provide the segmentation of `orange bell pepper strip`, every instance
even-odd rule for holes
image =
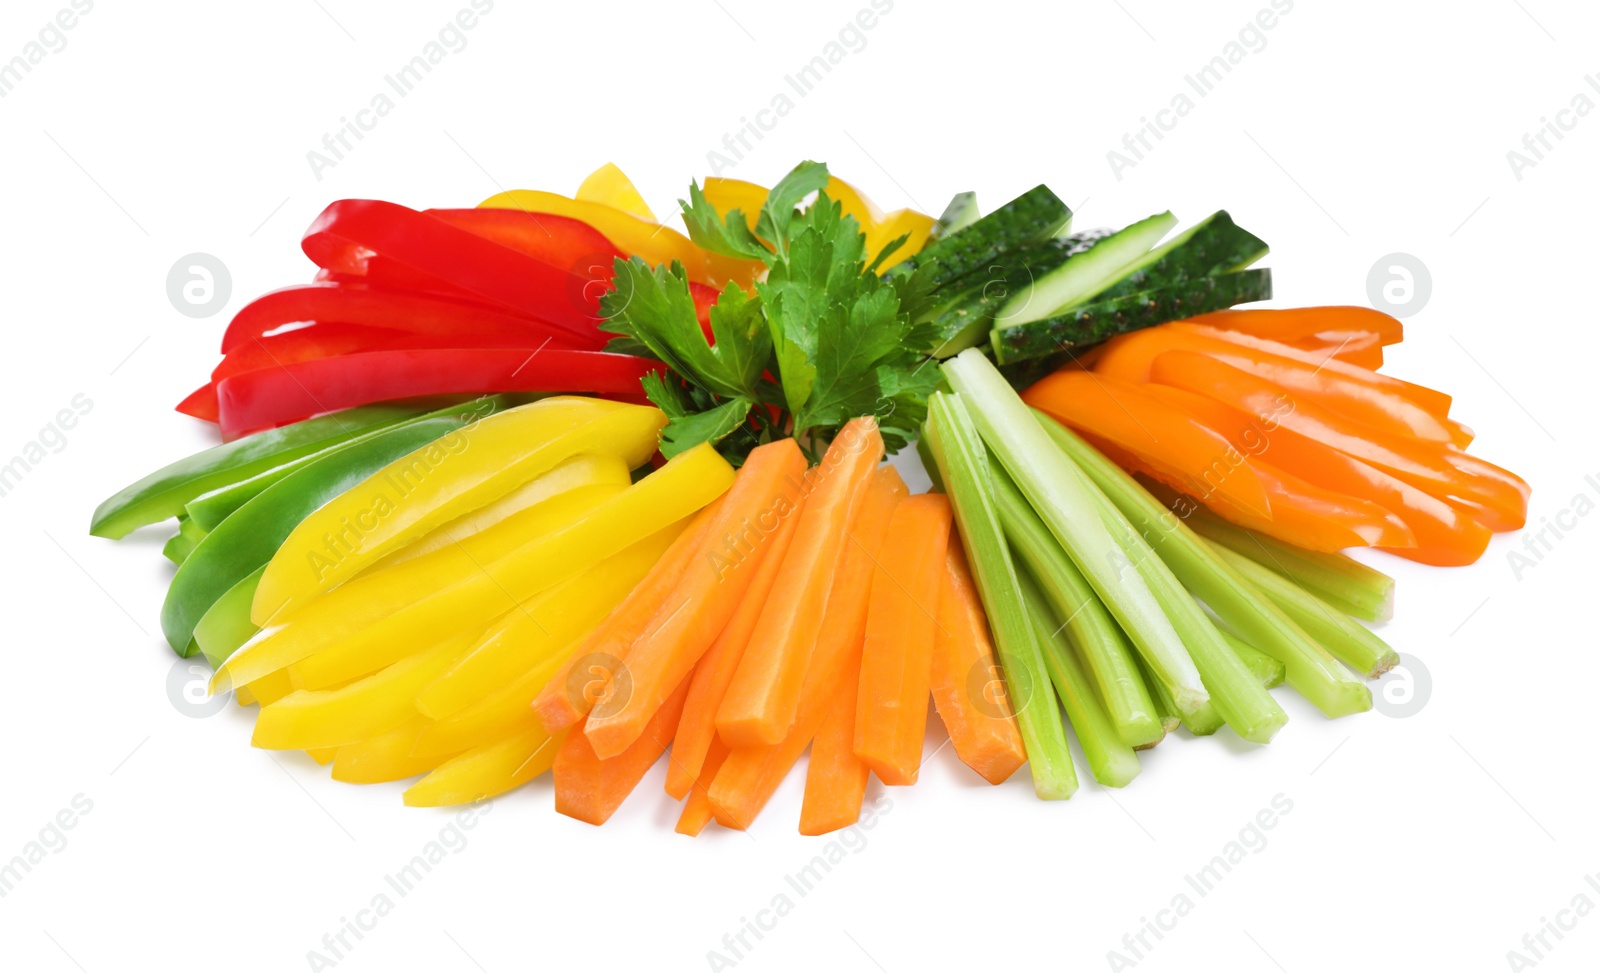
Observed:
[[[533,702],[533,710],[546,731],[552,734],[584,718],[594,705],[627,648],[644,629],[700,550],[711,519],[726,498],[722,496],[702,510],[677,538],[636,587],[608,615],[552,677]],[[589,677],[580,685],[575,685],[574,669],[581,665],[588,668],[578,678]]]
[[[698,555],[691,559],[676,585],[622,657],[627,680],[614,676],[585,723],[585,736],[601,760],[611,758],[634,744],[656,710],[695,666],[739,608],[762,561],[753,555],[755,548],[765,548],[798,503],[805,459],[792,439],[784,439],[753,449],[726,496],[726,502],[709,523]],[[810,503],[800,515],[799,531],[803,531]]]
[[[838,697],[852,674],[858,672],[872,576],[893,509],[908,495],[899,474],[890,466],[875,471],[849,528],[849,537],[833,580],[824,622],[814,649],[794,727],[782,744],[735,750],[713,781],[711,795],[717,820],[726,827],[747,828],[820,728],[822,716]]]
[[[576,219],[593,227],[627,255],[640,257],[652,265],[664,265],[677,261],[683,265],[690,279],[720,286],[732,280],[747,289],[765,266],[758,261],[737,260],[703,250],[681,232],[601,203],[573,199],[553,193],[529,190],[512,190],[495,194],[479,204],[481,208],[513,209],[533,213],[547,213]]]
[[[1417,543],[1414,548],[1380,548],[1413,561],[1438,566],[1471,565],[1485,550],[1492,533],[1456,506],[1432,496],[1360,460],[1274,423],[1272,428],[1225,404],[1185,390],[1161,385],[1145,386],[1145,392],[1188,414],[1226,436],[1245,455],[1252,457],[1266,456],[1283,471],[1337,491],[1371,500],[1397,516],[1411,531]]]
[[[958,758],[990,784],[1003,783],[1026,762],[1026,753],[1006,693],[991,694],[989,690],[1003,685],[985,614],[958,535],[952,534],[947,549],[939,597],[938,620],[930,677],[930,687],[934,702]]]
[[[610,759],[599,759],[580,726],[570,728],[556,755],[553,766],[555,805],[558,812],[596,826],[604,824],[633,790],[670,743],[690,682],[686,677],[656,711],[641,735],[625,751]]]
[[[1446,395],[1334,359],[1245,335],[1223,337],[1221,333],[1190,322],[1175,322],[1114,338],[1094,368],[1096,373],[1135,383],[1150,382],[1151,365],[1157,355],[1178,350],[1208,355],[1271,381],[1303,397],[1312,398],[1332,408],[1353,410],[1353,417],[1369,422],[1384,409],[1393,409],[1398,413],[1390,422],[1395,425],[1414,424],[1417,436],[1430,433],[1441,441],[1450,441],[1440,422],[1446,418],[1450,400]],[[1417,420],[1418,410],[1433,418],[1432,425]],[[1413,409],[1399,409],[1408,402]]]
[[[785,562],[717,714],[717,731],[732,748],[781,743],[793,724],[808,665],[822,622],[838,558],[853,513],[883,453],[883,441],[873,416],[852,419],[841,430],[816,468],[810,471],[809,490]]]
[[[676,799],[684,799],[693,787],[703,782],[708,786],[712,771],[708,763],[708,753],[720,740],[716,733],[715,716],[780,571],[799,519],[799,507],[783,518],[776,534],[751,555],[760,559],[757,571],[735,613],[697,665],[670,755],[666,791]]]
[[[1194,322],[1276,341],[1290,343],[1327,331],[1360,331],[1376,333],[1383,346],[1399,343],[1403,338],[1403,326],[1401,321],[1386,313],[1362,306],[1315,306],[1306,308],[1272,309],[1258,308],[1225,310],[1202,315],[1189,319]]]
[[[1359,367],[1376,370],[1384,364],[1383,346],[1379,333],[1369,331],[1324,331],[1306,338],[1285,342],[1289,346],[1310,353],[1332,357]],[[1223,332],[1232,335],[1242,334],[1239,332]]]
[[[1203,339],[1219,341],[1254,350],[1258,355],[1243,353],[1230,354],[1218,345],[1214,353],[1198,347],[1187,350],[1201,351],[1284,386],[1300,397],[1311,399],[1383,431],[1397,435],[1462,446],[1471,440],[1471,433],[1442,414],[1431,412],[1397,386],[1386,392],[1372,387],[1378,382],[1400,382],[1348,364],[1330,352],[1306,352],[1276,342],[1187,322],[1174,322],[1174,329]],[[1330,372],[1327,365],[1354,369],[1361,377]],[[1424,387],[1401,383],[1413,391]],[[1311,360],[1295,360],[1297,354]]]
[[[1282,409],[1284,389],[1264,379],[1206,355],[1173,350],[1158,356],[1151,369],[1154,381],[1196,392],[1252,414],[1273,415],[1277,424],[1349,454],[1437,498],[1463,505],[1491,530],[1516,530],[1525,523],[1528,488],[1524,481],[1505,470],[1454,449],[1420,441],[1383,435],[1337,412],[1308,401],[1292,399],[1293,409]]]
[[[1059,371],[1039,381],[1022,394],[1024,401],[1074,428],[1117,445],[1144,458],[1148,464],[1162,469],[1178,490],[1217,501],[1260,519],[1270,518],[1272,507],[1269,495],[1256,478],[1230,475],[1232,447],[1227,440],[1186,416],[1150,399],[1134,384],[1094,373],[1068,369]]]
[[[676,833],[696,837],[714,817],[709,792],[710,784],[730,751],[719,740],[714,737],[703,762],[703,776],[694,780],[675,828]]]
[[[940,592],[952,513],[947,496],[931,493],[908,498],[895,508],[873,577],[860,671],[854,751],[886,785],[915,784],[921,763]]]

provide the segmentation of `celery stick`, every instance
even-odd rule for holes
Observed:
[[[1261,681],[1263,688],[1272,688],[1282,684],[1285,678],[1285,665],[1253,647],[1226,631],[1220,631],[1224,640],[1239,658],[1249,671]]]
[[[1018,588],[1017,572],[1006,545],[992,493],[984,447],[959,396],[936,392],[929,400],[929,416],[922,432],[953,505],[954,517],[978,585],[1024,743],[1037,796],[1049,800],[1069,799],[1078,787],[1078,782],[1043,655]]]
[[[1122,740],[1132,747],[1155,745],[1165,733],[1120,628],[998,462],[991,455],[989,465],[1000,519],[1013,551],[1038,583],[1060,625],[1071,631],[1073,642],[1083,653],[1107,711]]]
[[[1125,562],[1145,583],[1172,624],[1181,635],[1205,683],[1217,713],[1243,740],[1266,744],[1287,720],[1287,715],[1226,644],[1220,632],[1171,571],[1115,505],[1085,478],[1084,482],[1095,499],[1095,505],[1105,525],[1122,546]],[[1192,723],[1205,723],[1199,711],[1188,713]]]
[[[1180,712],[1191,712],[1209,699],[1207,689],[1182,640],[1155,597],[1139,577],[1123,570],[1127,557],[1097,513],[1096,492],[1061,450],[1053,447],[1049,436],[996,368],[978,349],[968,349],[941,365],[948,383],[966,399],[975,426],[1023,493],[1158,676],[1167,685]]]
[[[1376,678],[1398,664],[1398,654],[1379,637],[1356,621],[1277,573],[1221,545],[1213,544],[1214,550],[1248,581],[1256,586],[1310,636],[1322,644],[1337,658],[1369,678]]]
[[[1293,581],[1344,613],[1367,621],[1382,622],[1393,616],[1394,579],[1343,554],[1309,551],[1233,524],[1199,506],[1186,518],[1191,528],[1203,537],[1246,557]]]
[[[1175,517],[1129,475],[1053,419],[1038,412],[1042,427],[1152,543],[1160,546],[1161,557],[1183,583],[1246,642],[1285,664],[1287,683],[1331,718],[1371,709],[1371,692],[1275,603],[1237,571],[1213,547],[1194,534],[1183,521]]]
[[[1133,656],[1157,710],[1164,733],[1169,734],[1175,732],[1181,722],[1174,703],[1164,685],[1150,673],[1147,664],[1135,652]],[[1149,746],[1135,749],[1149,749]]]
[[[1057,616],[1031,573],[1025,569],[1018,571],[1019,585],[1053,682],[1065,708],[1071,726],[1096,781],[1107,787],[1124,787],[1139,774],[1140,764],[1133,748],[1124,742],[1096,692],[1075,650],[1076,642],[1056,620]]]

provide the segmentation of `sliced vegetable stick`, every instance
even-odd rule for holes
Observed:
[[[1372,388],[1372,379],[1387,378],[1370,371],[1360,378],[1329,372],[1324,366],[1339,360],[1332,350],[1305,353],[1316,363],[1288,359],[1293,347],[1232,332],[1200,326],[1189,322],[1176,322],[1173,327],[1205,340],[1238,345],[1242,354],[1229,354],[1221,345],[1213,345],[1211,356],[1286,387],[1297,398],[1306,398],[1393,435],[1407,436],[1464,447],[1472,439],[1468,430],[1444,416],[1436,414],[1403,393]],[[1244,348],[1261,354],[1252,356]]]
[[[703,760],[703,771],[693,783],[675,829],[677,833],[696,837],[713,818],[711,801],[709,795],[709,786],[729,753],[727,747],[717,738],[713,737],[710,747]]]
[[[952,513],[946,496],[929,493],[907,498],[896,507],[874,570],[860,669],[854,751],[886,785],[914,785],[921,763],[940,587]]]
[[[419,756],[443,754],[449,756],[539,722],[531,708],[531,702],[548,682],[552,674],[580,644],[575,641],[567,651],[556,653],[501,689],[448,718],[434,722],[419,735],[413,752]]]
[[[1271,340],[1286,342],[1331,330],[1368,331],[1377,333],[1385,346],[1398,343],[1403,339],[1403,323],[1392,316],[1368,307],[1356,306],[1316,306],[1290,309],[1233,309],[1196,316],[1191,321]]]
[[[767,601],[795,532],[800,506],[786,516],[771,539],[750,555],[761,559],[750,586],[735,613],[697,665],[669,758],[666,792],[681,801],[705,773],[702,768],[713,741],[718,740],[715,724],[716,711],[732,679],[762,610]]]
[[[656,710],[690,672],[736,612],[761,564],[754,551],[771,543],[786,516],[795,516],[804,458],[791,438],[753,449],[728,494],[727,502],[709,524],[699,555],[690,561],[678,583],[624,655],[625,682],[615,674],[585,722],[585,738],[602,760],[622,753],[638,739]]]
[[[1269,431],[1241,411],[1207,396],[1165,385],[1150,385],[1147,392],[1214,428],[1241,449],[1241,455],[1270,457],[1273,466],[1296,477],[1312,478],[1326,488],[1372,500],[1396,516],[1411,530],[1416,542],[1414,547],[1382,548],[1400,556],[1431,565],[1463,565],[1475,562],[1487,547],[1492,532],[1472,518],[1465,509],[1431,495],[1363,461],[1316,440],[1279,426]],[[1277,522],[1265,525],[1261,532],[1275,538]],[[1280,501],[1276,509],[1282,512],[1287,504]]]
[[[859,819],[870,769],[853,751],[856,724],[859,666],[859,660],[853,669],[848,666],[838,685],[839,692],[824,716],[812,743],[799,828],[800,834],[811,836],[824,834],[855,824]]]
[[[1139,386],[1120,379],[1077,370],[1064,370],[1046,377],[1023,392],[1023,400],[1098,438],[1109,440],[1170,471],[1170,475],[1193,482],[1188,492],[1209,497],[1257,517],[1270,517],[1270,496],[1256,478],[1227,476],[1226,459],[1232,449],[1226,439],[1187,416],[1154,401]]]
[[[1296,400],[1293,409],[1278,408],[1284,390],[1271,382],[1208,356],[1178,350],[1157,356],[1151,371],[1156,381],[1206,395],[1246,412],[1272,414],[1278,425],[1328,445],[1380,469],[1440,499],[1473,504],[1477,518],[1492,530],[1516,530],[1525,523],[1528,487],[1519,477],[1493,465],[1436,444],[1375,433],[1371,428],[1311,402]]]
[[[473,704],[588,633],[629,595],[689,525],[687,519],[644,540],[507,614],[478,639],[467,653],[417,696],[417,709],[432,719],[443,719]]]
[[[394,729],[359,742],[339,747],[333,764],[332,779],[350,783],[377,783],[399,780],[430,771],[449,758],[451,754],[415,756],[413,750],[418,739],[431,722],[419,714]]]
[[[582,727],[574,727],[569,730],[554,759],[555,807],[558,812],[594,825],[603,825],[633,790],[670,743],[690,682],[686,676],[655,712],[643,732],[624,752],[608,760],[601,760],[590,745]]]
[[[545,729],[553,732],[582,719],[593,705],[626,648],[648,623],[666,596],[678,582],[704,542],[707,528],[725,500],[725,495],[700,512],[690,527],[678,537],[645,578],[600,624],[536,698],[533,707]],[[574,693],[571,684],[574,667],[580,664],[588,665],[599,684],[586,683],[587,688]]]
[[[952,534],[948,545],[940,595],[930,687],[934,702],[959,759],[992,785],[1002,783],[1026,762],[1027,757],[1004,686],[982,604],[958,535]]]
[[[907,493],[899,474],[888,466],[875,472],[849,529],[848,544],[835,577],[824,622],[808,669],[794,728],[781,744],[734,750],[713,781],[710,794],[716,819],[725,827],[746,828],[769,799],[785,775],[812,740],[829,703],[838,696],[847,674],[859,668],[859,657],[864,637],[870,581],[893,509]]]
[[[883,452],[883,442],[874,417],[853,419],[842,428],[813,474],[813,482],[781,572],[717,714],[718,734],[734,748],[781,743],[794,721],[808,663],[821,626],[840,550],[853,510]]]
[[[1379,333],[1368,331],[1324,331],[1306,338],[1285,342],[1290,346],[1309,353],[1328,355],[1357,366],[1373,370],[1379,370],[1384,365],[1383,344]],[[1237,335],[1242,333],[1218,329],[1221,334]]]
[[[336,747],[329,747],[327,748],[312,748],[305,751],[319,766],[326,766],[334,761],[338,748]]]
[[[404,792],[403,801],[409,807],[433,807],[465,804],[503,794],[541,775],[553,765],[561,736],[550,736],[540,725],[525,728],[502,739],[482,745],[448,760]]]

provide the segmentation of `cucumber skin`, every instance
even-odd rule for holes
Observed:
[[[1237,225],[1225,210],[1219,210],[1196,227],[1190,237],[1148,265],[1140,268],[1093,297],[1091,302],[1096,304],[1184,281],[1229,273],[1246,268],[1266,255],[1269,249],[1265,242]]]
[[[1041,184],[966,227],[925,247],[922,251],[898,265],[893,272],[906,273],[930,263],[934,263],[933,278],[935,284],[946,284],[977,271],[1009,250],[1014,250],[1053,236],[1070,220],[1071,210],[1047,187]]]
[[[1031,285],[1037,277],[1056,269],[1072,257],[1087,251],[1112,234],[1110,229],[1096,229],[1033,244],[997,255],[989,264],[947,285],[957,296],[941,306],[931,322],[939,338],[928,352],[935,357],[943,359],[982,342],[992,328],[996,313],[1019,288]]]
[[[1096,343],[1112,336],[1245,303],[1271,299],[1271,269],[1261,268],[1187,281],[1103,302],[1084,305],[1056,317],[993,331],[991,335],[996,363],[1005,364],[1047,356],[1066,349]]]

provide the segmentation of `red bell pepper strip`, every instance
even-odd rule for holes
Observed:
[[[323,282],[288,287],[265,294],[238,311],[224,334],[221,350],[226,354],[241,345],[297,322],[336,323],[384,328],[411,333],[448,336],[493,334],[508,337],[518,337],[534,346],[556,336],[576,347],[600,348],[607,337],[592,331],[581,337],[539,320],[507,312],[503,308],[437,295],[372,286],[366,283]]]
[[[549,263],[449,223],[437,217],[384,201],[347,199],[334,202],[319,215],[302,240],[302,249],[318,266],[346,273],[365,273],[375,282],[374,270],[393,264],[493,303],[542,320],[580,336],[592,335],[599,317],[599,291],[592,276],[582,276],[565,265]]]
[[[658,362],[626,355],[534,347],[497,349],[467,348],[373,351],[288,364],[227,377],[216,385],[224,440],[320,414],[374,402],[432,395],[527,391],[637,395],[643,374],[664,367]]]

